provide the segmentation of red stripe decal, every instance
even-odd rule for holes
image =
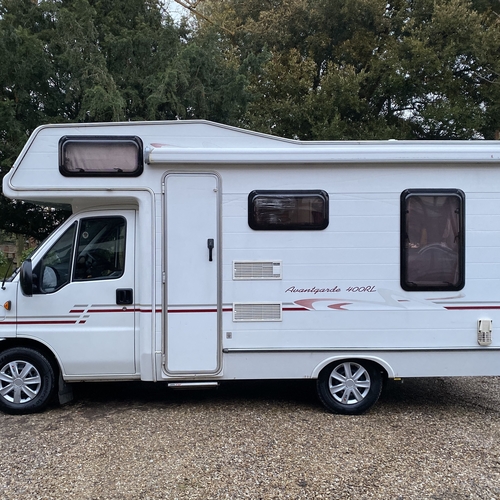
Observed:
[[[500,305],[498,306],[444,306],[445,309],[450,310],[500,310]]]
[[[103,310],[95,309],[91,309],[86,312],[88,313],[116,313],[131,312],[135,312],[135,309],[101,309]]]
[[[214,313],[212,312],[217,312],[217,309],[206,310],[204,309],[189,309],[184,310],[169,310],[166,312],[171,313],[205,313],[209,312]]]
[[[52,321],[46,320],[48,321],[19,321],[16,323],[12,323],[10,324],[27,325],[61,325],[76,324],[77,320],[70,320]]]

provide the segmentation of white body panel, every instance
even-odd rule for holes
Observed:
[[[35,132],[4,182],[4,195],[46,203],[72,203],[76,219],[92,213],[127,213],[128,233],[125,274],[118,281],[71,283],[52,295],[25,297],[17,287],[18,277],[0,292],[0,304],[11,300],[13,309],[0,311],[0,338],[20,338],[42,343],[56,355],[66,380],[141,378],[145,380],[203,380],[317,377],[320,370],[333,360],[364,358],[376,361],[391,377],[500,375],[500,337],[495,326],[500,324],[500,142],[429,142],[303,143],[275,138],[205,122],[98,124],[42,127]],[[457,189],[465,192],[465,287],[455,292],[404,291],[400,283],[400,196],[406,189]],[[64,177],[58,170],[58,146],[61,136],[140,136],[145,148],[145,169],[139,177]],[[248,196],[253,190],[324,190],[329,196],[329,224],[323,231],[254,231],[248,225]],[[278,276],[258,279],[235,279],[237,263],[274,264]],[[113,300],[116,288],[134,289],[134,304],[124,312]],[[485,346],[478,343],[478,320],[492,320],[492,342]],[[88,309],[107,308],[106,322],[96,312],[82,328],[77,318],[88,313]],[[33,256],[34,266],[57,235]],[[215,240],[210,262],[207,241]]]

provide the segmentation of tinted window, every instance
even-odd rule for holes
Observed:
[[[34,293],[51,293],[61,288],[69,282],[74,242],[74,238],[77,224],[75,223],[63,233],[63,234],[56,242],[46,253],[33,271],[35,288]]]
[[[464,231],[464,195],[462,191],[456,190],[408,190],[402,193],[401,202],[401,285],[406,290],[458,290],[464,287],[464,254],[465,250]]]
[[[74,281],[112,279],[121,277],[124,271],[125,249],[125,219],[121,217],[100,217],[100,218],[81,219],[78,234],[74,277]]]
[[[69,136],[61,138],[59,146],[59,164],[60,172],[66,176],[139,176],[143,170],[143,164],[142,141],[137,137],[118,137],[98,136],[94,137],[78,136]]]
[[[251,228],[257,230],[318,230],[325,229],[328,225],[328,194],[324,191],[317,190],[313,191],[254,191],[250,193],[248,201],[248,223]]]

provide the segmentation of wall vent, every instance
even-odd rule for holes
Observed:
[[[282,303],[233,303],[233,321],[238,322],[263,322],[282,321]]]
[[[233,280],[272,280],[276,279],[278,280],[282,279],[282,261],[233,261]]]
[[[491,345],[492,341],[492,325],[493,321],[489,319],[479,319],[478,322],[478,335],[477,340],[479,345],[483,346],[487,346]]]

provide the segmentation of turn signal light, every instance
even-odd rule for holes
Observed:
[[[8,311],[10,311],[12,306],[12,305],[11,301],[6,301],[4,304],[4,308]]]

